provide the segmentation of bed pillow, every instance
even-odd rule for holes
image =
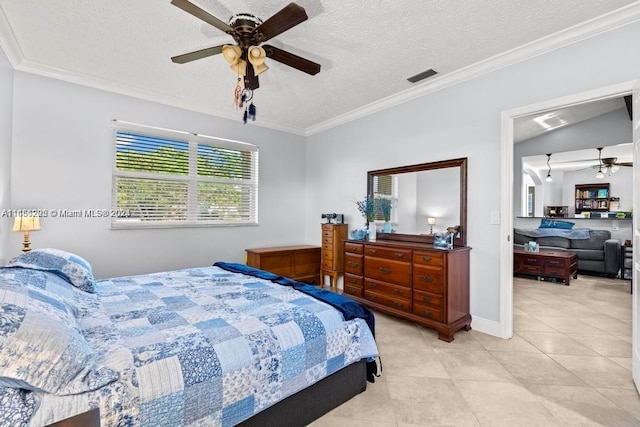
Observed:
[[[77,324],[72,310],[63,299],[44,290],[12,280],[1,280],[0,285],[0,387],[21,388],[27,390],[42,391],[59,395],[76,394],[97,389],[117,379],[119,375],[110,368],[95,366],[95,355],[88,345]]]
[[[10,262],[6,267],[20,267],[43,271],[50,271],[60,276],[74,286],[86,292],[95,293],[95,280],[93,276],[91,265],[85,260],[79,256],[62,250],[48,248],[33,250],[22,254]]]
[[[559,220],[547,218],[543,218],[538,228],[547,228],[564,229],[568,230],[573,229],[574,223],[569,221]]]

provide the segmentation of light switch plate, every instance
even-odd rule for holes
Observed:
[[[500,223],[500,212],[498,211],[491,211],[491,217],[490,221],[492,225],[499,225]]]

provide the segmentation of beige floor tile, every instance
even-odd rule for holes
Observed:
[[[558,332],[547,324],[543,322],[532,316],[525,313],[518,315],[516,315],[514,310],[514,320],[513,324],[514,332],[526,331],[539,332]]]
[[[559,425],[548,410],[523,385],[516,383],[458,380],[454,380],[456,385],[481,425],[514,426],[548,426]]]
[[[329,415],[337,417],[359,420],[377,421],[386,422],[395,422],[396,420],[393,407],[390,401],[389,385],[387,380],[388,376],[385,376],[384,380],[378,378],[375,383],[367,385],[366,391],[358,395],[331,411]]]
[[[549,356],[593,387],[631,389],[636,389],[628,370],[622,367],[605,357],[599,356],[582,356],[551,354]]]
[[[430,346],[434,348],[477,350],[484,350],[484,347],[473,337],[477,332],[473,330],[469,331],[460,330],[454,334],[454,340],[448,343],[445,341],[439,339],[436,331],[426,328],[422,328],[421,333]]]
[[[543,303],[528,300],[524,302],[518,302],[514,299],[514,307],[516,307],[523,312],[536,317],[541,316],[555,316],[562,317],[566,316],[564,312],[560,310],[552,308]]]
[[[527,387],[563,425],[573,426],[592,425],[621,426],[637,426],[638,420],[633,415],[616,404],[595,389],[590,387],[535,385],[527,385]]]
[[[638,421],[638,425],[640,425],[640,396],[636,390],[631,390],[603,388],[597,388],[597,390],[611,401],[634,416]]]
[[[629,358],[619,357],[608,357],[608,359],[628,370],[631,372],[632,370],[632,360],[629,356]]]
[[[631,337],[631,321],[619,320],[604,314],[595,315],[581,318],[584,323],[594,326],[613,335],[621,335]]]
[[[480,342],[485,349],[494,352],[509,352],[532,353],[541,353],[541,351],[516,334],[510,339],[504,339],[478,332],[474,332],[473,337]]]
[[[519,332],[518,334],[527,341],[546,354],[588,355],[595,356],[599,354],[561,333],[533,332],[526,332]]]
[[[398,423],[404,423],[421,425],[426,424],[433,424],[441,426],[479,426],[478,422],[465,402],[459,390],[450,379],[399,377],[389,376],[388,381],[391,400]]]
[[[331,415],[326,415],[308,425],[315,427],[398,427],[396,422],[369,420],[360,420],[347,417],[343,417]]]
[[[385,343],[379,346],[382,357],[383,370],[386,375],[395,376],[427,377],[438,378],[449,378],[449,375],[431,347],[423,341],[406,346],[399,345],[391,346]]]
[[[607,335],[607,332],[592,325],[586,324],[580,318],[563,316],[563,317],[552,316],[554,317],[546,316],[535,316],[536,319],[548,325],[558,332],[565,333],[573,333],[596,334]]]
[[[458,350],[434,349],[435,353],[438,357],[449,374],[452,379],[462,379],[509,382],[516,382],[515,378],[490,353],[486,351],[472,350]]]
[[[493,355],[507,370],[523,384],[572,385],[586,386],[586,383],[570,371],[545,354],[517,353],[493,353]]]
[[[608,335],[574,334],[566,334],[571,338],[576,341],[604,356],[613,357],[631,357],[632,349],[631,343],[617,337]]]

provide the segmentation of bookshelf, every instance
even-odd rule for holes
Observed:
[[[585,212],[606,212],[610,210],[610,192],[609,183],[604,183],[600,184],[581,184],[575,185],[575,213],[578,214]]]
[[[564,218],[568,217],[568,206],[547,206],[545,210],[545,216],[551,218]]]

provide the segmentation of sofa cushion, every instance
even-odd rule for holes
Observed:
[[[541,246],[549,246],[567,249],[571,248],[571,240],[563,237],[540,237],[535,240]]]
[[[584,240],[571,240],[571,249],[581,249],[600,250],[604,250],[604,242],[611,238],[611,232],[608,230],[590,230],[590,239]]]
[[[585,260],[598,261],[604,261],[605,257],[605,253],[604,250],[599,250],[577,249],[572,249],[569,251],[576,253],[579,259]]]

